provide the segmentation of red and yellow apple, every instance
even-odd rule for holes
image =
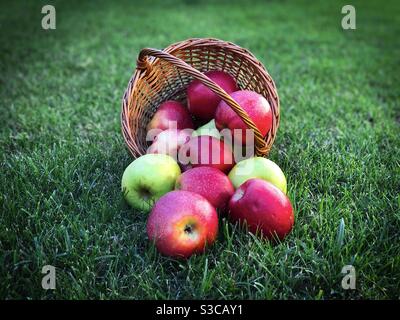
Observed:
[[[203,197],[196,193],[178,190],[170,192],[161,197],[155,204],[149,216],[147,223],[147,233],[150,240],[153,241],[157,249],[164,255],[179,258],[187,258],[194,254],[203,252],[207,246],[212,244],[216,238],[218,230],[218,217],[215,208]]]
[[[234,166],[234,157],[230,146],[222,141],[214,137],[213,136],[201,136],[193,137],[179,149],[179,162],[184,165],[191,164],[192,168],[206,166],[216,168],[226,173]]]
[[[228,177],[221,171],[215,168],[209,167],[198,167],[189,170],[180,175],[177,180],[175,188],[181,190],[194,192],[199,194],[205,198],[217,209],[221,212],[225,211],[228,203],[234,192],[234,188]]]
[[[207,87],[198,80],[193,80],[190,84],[187,89],[187,94],[188,108],[192,115],[199,119],[203,121],[210,121],[214,117],[215,111],[218,105],[222,98],[219,97]],[[217,84],[228,93],[235,92],[238,88],[235,79],[229,74],[225,72],[221,71],[210,71],[204,74],[207,76]]]
[[[153,116],[152,120],[148,123],[147,127],[147,131],[157,129],[161,131],[171,128],[176,129],[194,129],[193,121],[190,114],[188,110],[184,105],[177,101],[169,100],[164,102],[163,102]]]
[[[288,197],[279,189],[272,184],[264,180],[255,178],[248,180],[244,183],[236,190],[229,203],[229,217],[234,221],[246,222],[250,232],[255,233],[259,231],[263,237],[270,239],[277,237],[281,240],[291,231],[294,223],[294,215],[292,206]]]
[[[192,131],[191,129],[178,130],[176,129],[168,129],[161,132],[155,137],[153,142],[147,151],[147,154],[166,154],[172,157],[177,160],[180,147],[191,139]]]
[[[233,99],[237,102],[248,115],[260,131],[264,137],[272,127],[272,111],[268,102],[263,96],[255,92],[248,90],[239,90],[230,94]],[[216,126],[220,131],[226,128],[231,130],[233,136],[233,140],[235,144],[239,141],[244,145],[251,142],[246,139],[247,129],[250,130],[244,122],[226,102],[221,101],[218,106],[215,113],[215,118]],[[251,134],[252,130],[247,132]]]

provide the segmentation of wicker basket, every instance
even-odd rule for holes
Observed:
[[[146,139],[146,126],[161,103],[167,100],[172,99],[185,102],[186,88],[193,79],[198,79],[226,102],[254,132],[256,154],[260,156],[266,156],[274,141],[279,124],[279,99],[274,82],[264,67],[249,51],[234,44],[216,39],[189,39],[171,45],[162,51],[154,49],[145,48],[139,53],[136,70],[129,82],[127,89],[123,97],[121,119],[123,136],[130,151],[135,158],[146,153],[148,146]],[[271,130],[263,137],[253,122],[244,111],[225,91],[203,74],[210,70],[221,70],[229,73],[235,78],[240,89],[246,89],[255,91],[267,98],[273,113],[273,122]]]

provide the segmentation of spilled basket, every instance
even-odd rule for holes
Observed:
[[[259,156],[267,156],[275,139],[280,117],[279,112],[279,99],[274,82],[262,64],[247,50],[232,43],[216,39],[190,39],[173,44],[162,50],[146,48],[140,51],[137,61],[136,69],[123,96],[121,118],[123,136],[131,153],[135,158],[145,154],[148,147],[146,139],[146,126],[162,102],[171,99],[186,102],[186,88],[193,79],[197,79],[215,93],[228,104],[254,133],[255,141],[255,153]],[[238,86],[241,90],[252,90],[264,96],[269,102],[272,112],[272,127],[264,137],[244,110],[220,87],[203,74],[211,70],[218,70],[226,72],[235,78]]]

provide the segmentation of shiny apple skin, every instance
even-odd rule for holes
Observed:
[[[192,133],[190,129],[188,130],[167,129],[159,133],[155,138],[153,142],[146,152],[148,154],[166,154],[172,156],[176,161],[178,158],[178,153],[181,146],[190,140]]]
[[[235,190],[229,178],[220,170],[210,167],[197,167],[184,172],[184,173],[179,176],[176,182],[176,189],[194,192],[199,194],[205,198],[221,213],[227,209],[228,203]]]
[[[260,131],[264,137],[272,127],[272,110],[267,100],[261,95],[253,91],[247,90],[240,90],[230,94],[233,99],[237,102],[248,115]],[[216,127],[220,130],[227,128],[231,130],[235,143],[238,143],[237,138],[241,137],[241,141],[243,145],[250,143],[246,138],[246,132],[247,126],[239,116],[234,112],[230,106],[223,101],[221,101],[216,109],[215,116]],[[236,134],[233,129],[238,129]]]
[[[255,233],[259,230],[262,236],[269,239],[273,239],[276,235],[281,241],[290,232],[294,224],[294,215],[293,208],[289,199],[283,192],[272,184],[262,179],[249,179],[237,189],[229,202],[229,216],[232,221],[246,222],[250,232]]]
[[[203,197],[199,194],[187,191],[177,190],[168,193],[161,197],[155,204],[149,216],[147,223],[147,233],[150,240],[154,242],[156,247],[161,254],[176,258],[188,258],[192,255],[204,252],[205,248],[213,243],[217,237],[218,229],[218,217],[215,208]]]
[[[214,116],[216,108],[221,100],[221,98],[219,97],[207,87],[198,80],[193,80],[190,84],[187,89],[187,94],[188,108],[191,114],[195,116],[196,118],[206,122],[211,120]],[[228,93],[235,92],[238,88],[235,79],[229,74],[225,72],[221,71],[210,71],[205,73],[206,75]]]
[[[206,166],[218,169],[227,174],[231,170],[235,163],[231,147],[215,137],[203,135],[201,136],[192,137],[187,143],[182,146],[179,152],[179,161],[184,160],[186,157],[193,168]],[[187,164],[184,161],[183,164]]]
[[[147,126],[147,131],[154,129],[157,129],[161,131],[172,128],[173,129],[194,129],[194,125],[190,114],[188,110],[184,105],[177,101],[169,100],[162,103]],[[176,127],[172,126],[175,122]]]

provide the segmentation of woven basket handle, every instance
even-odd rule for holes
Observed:
[[[137,69],[142,70],[147,70],[150,74],[151,70],[151,64],[147,57],[150,56],[162,59],[185,71],[196,79],[200,81],[229,105],[244,122],[247,126],[249,128],[253,130],[256,144],[256,155],[263,155],[268,154],[269,150],[262,134],[248,115],[237,102],[218,85],[205,75],[182,60],[170,54],[160,50],[149,48],[145,48],[140,51],[137,62]]]

